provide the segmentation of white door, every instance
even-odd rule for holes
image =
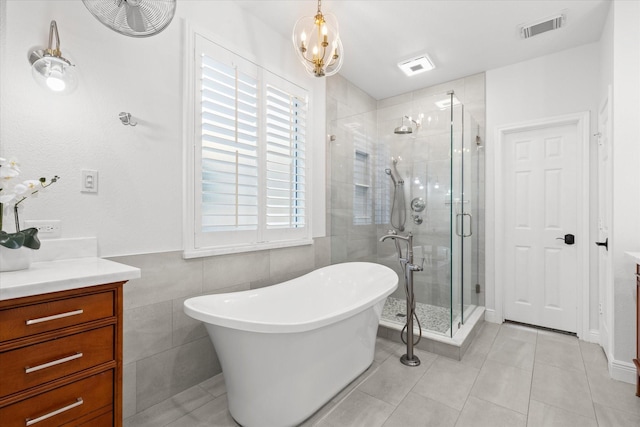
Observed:
[[[611,88],[609,88],[608,96],[602,104],[598,116],[598,238],[598,242],[608,242],[610,234],[610,227],[612,203],[612,191],[611,146]],[[606,247],[599,247],[598,252],[599,310],[599,323],[600,343],[603,348],[608,359],[610,360],[611,338],[612,282],[612,274],[611,257]]]
[[[579,193],[583,184],[578,178],[578,128],[576,124],[549,124],[531,130],[515,131],[507,134],[504,139],[502,165],[504,176],[503,212],[504,224],[496,224],[496,227],[504,227],[503,275],[504,279],[504,319],[577,333],[578,252],[581,246],[586,244],[588,236],[578,234]],[[565,242],[564,235],[575,235],[575,243]]]

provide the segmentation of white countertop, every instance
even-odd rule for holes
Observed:
[[[46,293],[86,287],[103,284],[130,280],[140,277],[140,269],[123,264],[95,257],[78,258],[38,262],[34,262],[28,270],[5,272],[0,273],[0,300],[4,300]]]
[[[639,264],[640,264],[640,252],[626,252],[627,255],[633,258],[636,263]]]

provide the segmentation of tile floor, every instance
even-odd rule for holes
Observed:
[[[506,324],[500,325],[485,323],[463,358],[460,362],[423,351],[415,351],[423,363],[418,367],[410,368],[399,363],[398,357],[405,352],[401,344],[378,338],[374,362],[369,369],[304,423],[303,427],[353,427],[471,426],[510,427],[524,426],[535,427],[640,426],[640,398],[636,397],[633,385],[610,379],[606,370],[606,360],[599,346],[580,341],[573,337]],[[125,427],[165,426],[176,427],[237,427],[228,411],[223,377],[218,375],[124,421]]]

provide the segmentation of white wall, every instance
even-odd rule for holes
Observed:
[[[597,108],[604,99],[609,85],[613,86],[613,168],[614,172],[613,199],[613,232],[609,242],[614,265],[614,318],[612,374],[614,378],[633,381],[633,371],[630,363],[635,351],[635,317],[633,263],[623,252],[640,250],[640,179],[637,172],[640,161],[640,57],[640,2],[614,1],[599,42],[520,63],[487,72],[487,172],[492,170],[499,155],[493,151],[492,137],[496,126],[550,116],[589,110],[591,114],[591,135],[597,130]],[[493,252],[495,225],[492,221],[494,214],[495,180],[487,174],[487,305],[489,316],[495,308],[494,265],[497,255]],[[590,231],[589,242],[597,241],[597,144],[592,140],[590,144]],[[594,245],[590,250],[590,330],[598,330],[598,313],[597,250]]]
[[[640,250],[640,199],[639,195],[640,177],[638,170],[640,161],[640,1],[613,1],[613,66],[612,71],[613,93],[613,218],[611,244],[611,254],[613,258],[614,280],[614,318],[613,355],[614,363],[613,376],[623,380],[622,373],[616,373],[616,365],[627,366],[628,378],[635,379],[632,360],[635,356],[635,283],[633,262],[623,252]]]
[[[486,253],[486,304],[489,320],[502,321],[490,318],[495,308],[495,269],[496,255],[494,251],[496,225],[493,221],[495,214],[495,190],[498,185],[491,173],[501,154],[495,152],[494,130],[499,126],[556,116],[587,111],[591,112],[591,135],[597,128],[597,115],[599,74],[598,67],[599,45],[593,43],[504,67],[487,71],[486,80],[487,139],[486,150]],[[591,242],[598,235],[595,221],[597,188],[595,175],[591,174],[589,185],[592,190],[590,196],[590,236],[576,236]],[[590,324],[588,329],[597,329],[597,300],[592,297],[597,294],[597,270],[590,268]],[[597,157],[596,145],[592,142],[589,149],[591,170],[595,168]],[[590,266],[596,266],[597,254],[595,246],[590,249]]]
[[[63,178],[43,197],[26,202],[21,219],[60,219],[64,237],[98,236],[99,256],[109,256],[182,250],[183,139],[183,45],[185,21],[255,57],[268,69],[311,89],[314,120],[312,173],[318,184],[308,193],[313,195],[313,237],[325,235],[325,124],[324,80],[307,76],[295,57],[290,41],[276,34],[257,18],[247,14],[232,1],[179,1],[175,18],[165,31],[150,38],[132,38],[121,35],[105,27],[92,16],[80,1],[34,1],[2,0],[0,74],[1,78],[0,155],[17,157],[21,161],[24,178],[59,175]],[[54,95],[37,86],[31,75],[26,53],[32,48],[45,46],[48,40],[49,22],[57,20],[63,55],[72,57],[80,76],[79,88],[72,94],[64,97]],[[99,194],[80,193],[81,169],[99,170]],[[138,127],[123,126],[117,118],[121,111],[130,112]]]

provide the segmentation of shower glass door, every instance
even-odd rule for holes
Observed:
[[[450,235],[451,257],[450,269],[451,285],[451,304],[450,319],[451,323],[450,336],[455,335],[462,323],[463,295],[463,284],[465,280],[465,239],[469,234],[468,221],[465,210],[465,206],[468,202],[465,198],[465,160],[464,152],[465,148],[464,141],[464,121],[463,106],[456,97],[454,93],[450,91],[449,95],[450,129],[450,187],[446,202],[449,208],[450,222]]]
[[[463,104],[458,101],[455,94],[451,94],[451,196],[450,200],[451,234],[451,336],[455,335],[458,330],[468,319],[478,305],[478,295],[476,291],[476,285],[479,281],[478,277],[479,257],[478,223],[479,177],[479,151],[476,146],[476,139],[478,126],[471,116],[465,113]]]

